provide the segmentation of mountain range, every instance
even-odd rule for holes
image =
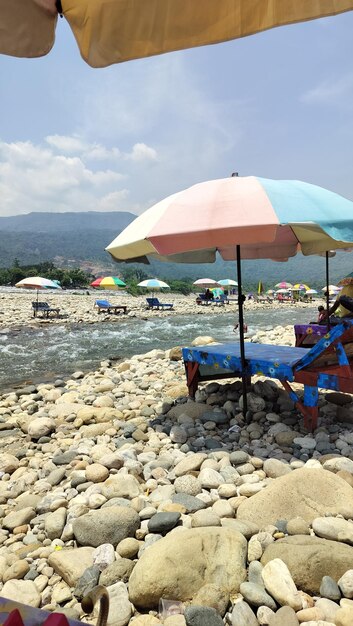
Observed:
[[[0,267],[4,268],[12,265],[15,258],[23,265],[35,264],[49,260],[62,267],[80,267],[96,275],[107,274],[118,274],[127,266],[123,263],[115,263],[104,249],[135,217],[133,213],[118,211],[113,212],[100,212],[34,213],[0,218]],[[267,260],[244,261],[242,265],[244,285],[252,285],[261,280],[267,288],[282,280],[306,283],[313,287],[319,287],[325,285],[325,259],[319,256],[305,257],[299,255],[285,263],[278,263]],[[236,278],[236,264],[218,259],[216,263],[199,265],[164,263],[153,261],[150,266],[137,265],[150,275],[173,279],[209,277],[214,279],[227,278]],[[338,252],[334,258],[330,259],[330,282],[334,283],[353,270],[353,258],[350,253]]]

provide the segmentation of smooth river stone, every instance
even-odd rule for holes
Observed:
[[[339,541],[353,545],[353,522],[347,521],[341,518],[329,517],[321,517],[313,520],[312,527],[316,535],[328,539]]]
[[[179,477],[189,473],[190,472],[199,470],[203,462],[208,456],[204,453],[196,453],[186,457],[183,459],[175,466],[174,471],[176,477]]]
[[[240,592],[244,597],[245,600],[251,605],[258,607],[264,605],[272,609],[272,610],[276,610],[277,606],[275,602],[272,597],[268,594],[263,586],[253,583],[249,582],[245,582],[240,585]]]
[[[264,567],[262,571],[262,576],[265,587],[271,596],[281,605],[291,606],[296,612],[302,608],[302,600],[287,566],[281,559],[276,558],[268,562]]]
[[[246,601],[235,602],[232,612],[231,620],[232,626],[258,626],[258,621],[254,613]]]

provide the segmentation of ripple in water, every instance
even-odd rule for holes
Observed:
[[[77,370],[94,370],[102,359],[120,359],[147,352],[153,349],[167,349],[176,345],[188,345],[198,335],[209,335],[221,342],[237,341],[237,336],[231,331],[237,319],[237,313],[234,309],[228,313],[161,317],[151,318],[147,320],[135,319],[119,320],[119,323],[101,323],[86,325],[55,325],[41,330],[25,329],[4,335],[0,335],[0,368],[1,376],[0,387],[4,390],[29,381],[38,382],[68,376]],[[261,328],[307,322],[313,315],[313,307],[299,308],[285,306],[281,309],[262,309],[250,311],[244,315],[250,330],[254,332]]]

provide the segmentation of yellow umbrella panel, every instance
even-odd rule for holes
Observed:
[[[73,32],[83,58],[91,67],[103,67],[127,60],[146,57],[163,53],[236,39],[275,27],[337,14],[353,9],[353,0],[137,0],[1,0],[0,53],[21,57],[35,57],[47,54],[53,46],[58,12],[66,18]]]

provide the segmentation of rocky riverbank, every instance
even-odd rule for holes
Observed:
[[[80,603],[83,594],[99,582],[108,588],[111,603],[109,624],[113,626],[221,626],[225,624],[233,626],[350,626],[353,622],[353,410],[352,397],[333,393],[320,395],[320,427],[312,434],[307,433],[289,397],[271,380],[255,379],[247,400],[253,417],[247,425],[241,413],[241,381],[201,385],[195,402],[188,400],[179,348],[164,352],[155,351],[115,364],[103,361],[99,370],[88,374],[76,372],[70,380],[21,388],[0,397],[0,521],[0,595],[50,610],[59,610],[93,624],[97,615],[85,616]],[[279,328],[274,330],[272,341],[291,341]],[[173,600],[172,606],[160,600]]]
[[[119,322],[125,317],[123,313],[113,314],[98,313],[95,303],[96,299],[108,299],[112,304],[127,305],[127,316],[145,319],[149,317],[165,317],[170,315],[205,314],[234,314],[237,310],[237,304],[235,300],[226,305],[214,304],[206,306],[196,304],[196,294],[187,296],[167,293],[158,294],[161,302],[173,303],[175,307],[171,310],[147,310],[146,305],[146,297],[125,295],[117,292],[73,292],[63,291],[51,292],[43,291],[39,293],[39,300],[48,302],[52,308],[59,308],[60,312],[58,316],[51,315],[48,319],[40,314],[34,319],[31,303],[36,300],[36,291],[16,290],[18,291],[0,291],[0,330],[23,326],[28,326],[36,328],[46,325],[59,324],[87,324],[99,322]],[[256,310],[262,308],[270,310],[279,307],[293,306],[293,303],[260,303],[250,300],[245,303],[245,311]],[[316,318],[316,306],[309,303],[297,303],[295,307],[307,309],[309,317],[314,313]]]

